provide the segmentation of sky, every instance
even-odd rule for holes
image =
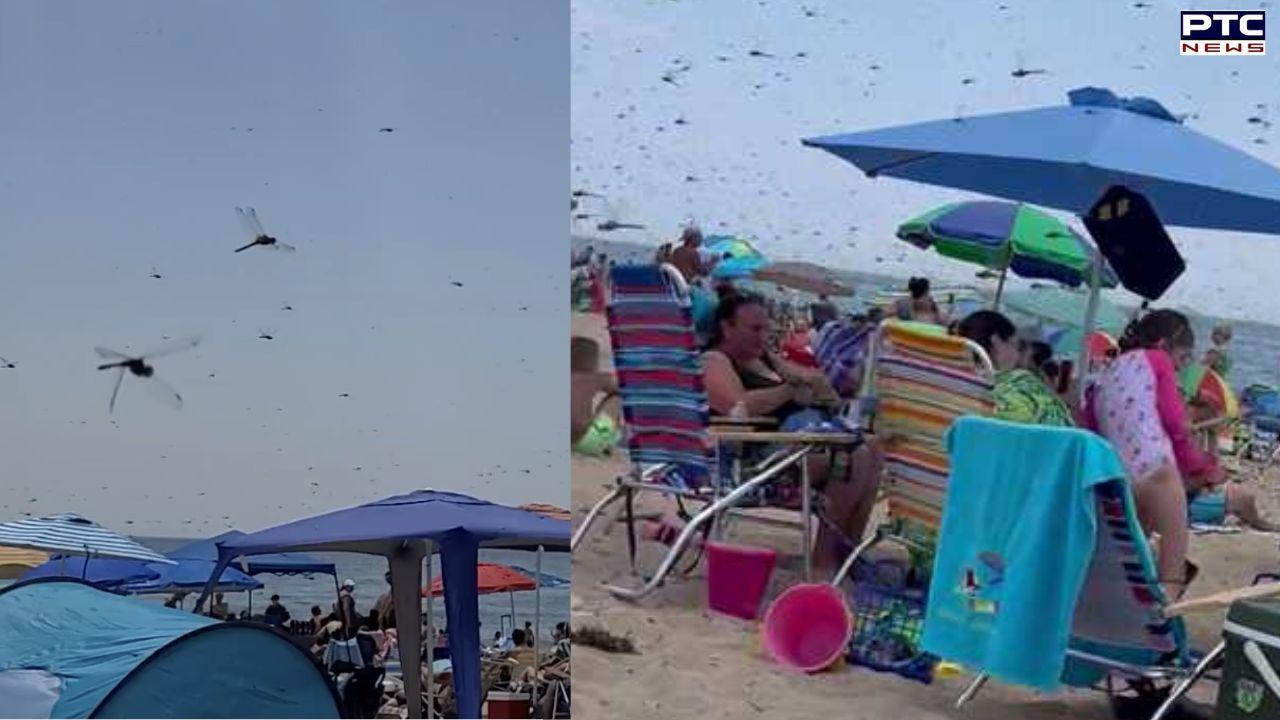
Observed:
[[[960,3],[949,0],[842,2],[755,0],[571,0],[572,186],[608,196],[583,206],[589,213],[647,225],[646,230],[612,234],[651,244],[675,238],[680,222],[691,217],[706,229],[752,236],[768,255],[814,261],[845,269],[976,283],[972,267],[915,249],[893,238],[896,225],[939,204],[980,196],[888,178],[871,179],[827,152],[801,147],[801,138],[938,119],[1064,104],[1068,90],[1088,85],[1108,87],[1122,96],[1148,96],[1161,102],[1195,129],[1280,166],[1280,134],[1267,125],[1280,120],[1280,46],[1263,57],[1231,58],[1179,56],[1179,11],[1266,7],[1266,3],[1135,1],[986,0]],[[1280,237],[1169,228],[1189,267],[1162,302],[1226,317],[1280,323],[1280,307],[1271,297],[1280,269]],[[571,222],[575,232],[589,233],[600,217]],[[1017,78],[1011,72],[1019,69],[1048,71]]]
[[[249,530],[421,488],[459,491],[503,503],[546,502],[567,506],[564,206],[568,128],[568,5],[509,0],[459,3],[163,2],[0,3],[0,324],[0,355],[17,366],[0,370],[0,521],[69,510],[133,535],[209,536],[232,526]],[[196,349],[155,360],[156,373],[184,396],[181,410],[165,406],[127,376],[110,416],[111,373],[97,371],[96,346],[138,353],[190,334],[202,338]],[[269,233],[298,248],[294,254],[232,250],[248,241],[233,208],[253,205]]]

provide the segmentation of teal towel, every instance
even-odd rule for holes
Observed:
[[[926,651],[1011,683],[1047,690],[1059,687],[1074,610],[1096,542],[1096,508],[1092,487],[1124,476],[1123,468],[1107,442],[1082,430],[1023,425],[969,416],[956,421],[947,436],[952,468],[929,597],[923,641]]]

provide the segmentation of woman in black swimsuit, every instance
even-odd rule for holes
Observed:
[[[816,395],[835,396],[822,372],[793,365],[771,355],[765,348],[771,325],[763,299],[750,295],[738,295],[721,302],[717,309],[715,333],[704,356],[704,376],[712,412],[717,415],[732,415],[736,407],[750,417],[770,417],[778,420],[784,430],[806,415],[821,416],[811,406]],[[825,487],[826,517],[839,527],[842,534],[856,542],[861,538],[869,519],[879,482],[882,461],[879,446],[874,438],[869,437],[852,452],[842,452],[832,460],[820,455],[810,457],[810,474],[816,486]],[[833,570],[843,558],[842,540],[824,526],[819,529],[817,557],[818,566]]]

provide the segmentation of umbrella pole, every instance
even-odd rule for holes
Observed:
[[[434,554],[428,554],[426,558],[426,581],[425,585],[428,591],[426,600],[427,632],[426,644],[427,650],[427,704],[425,717],[429,719],[434,717],[434,658],[435,636],[433,629],[433,576]],[[405,659],[402,653],[401,658],[402,673],[406,666]],[[415,658],[414,667],[420,666],[420,659]]]
[[[534,633],[534,668],[532,700],[536,703],[538,696],[538,673],[540,658],[539,652],[540,640],[540,595],[542,568],[543,546],[539,545],[537,550],[535,578],[535,610]]]
[[[1090,268],[1090,290],[1082,334],[1077,370],[1078,384],[1078,393],[1077,398],[1080,409],[1084,406],[1086,387],[1086,378],[1089,360],[1089,337],[1093,331],[1095,325],[1100,293],[1100,264],[1101,260],[1095,248],[1093,261]]]
[[[509,594],[511,610],[511,615],[513,626],[513,631],[516,625],[516,619],[514,597],[514,591],[509,589]]]
[[[997,290],[993,304],[993,309],[998,311],[1007,275],[1007,267],[1002,270],[998,283]]]

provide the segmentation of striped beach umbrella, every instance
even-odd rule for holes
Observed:
[[[941,255],[976,264],[999,273],[1002,289],[1005,273],[1010,272],[1025,278],[1050,280],[1073,287],[1089,284],[1089,272],[1099,255],[1089,243],[1064,222],[1044,212],[1025,204],[997,201],[970,201],[944,205],[902,224],[896,232],[899,238],[921,248],[933,248]],[[1100,267],[1100,287],[1115,287],[1119,282],[1105,262]],[[999,305],[1001,293],[998,289],[996,301]]]
[[[114,532],[75,514],[66,513],[38,518],[31,518],[0,524],[0,546],[29,549],[67,555],[136,560],[174,565],[172,560],[124,536]]]

